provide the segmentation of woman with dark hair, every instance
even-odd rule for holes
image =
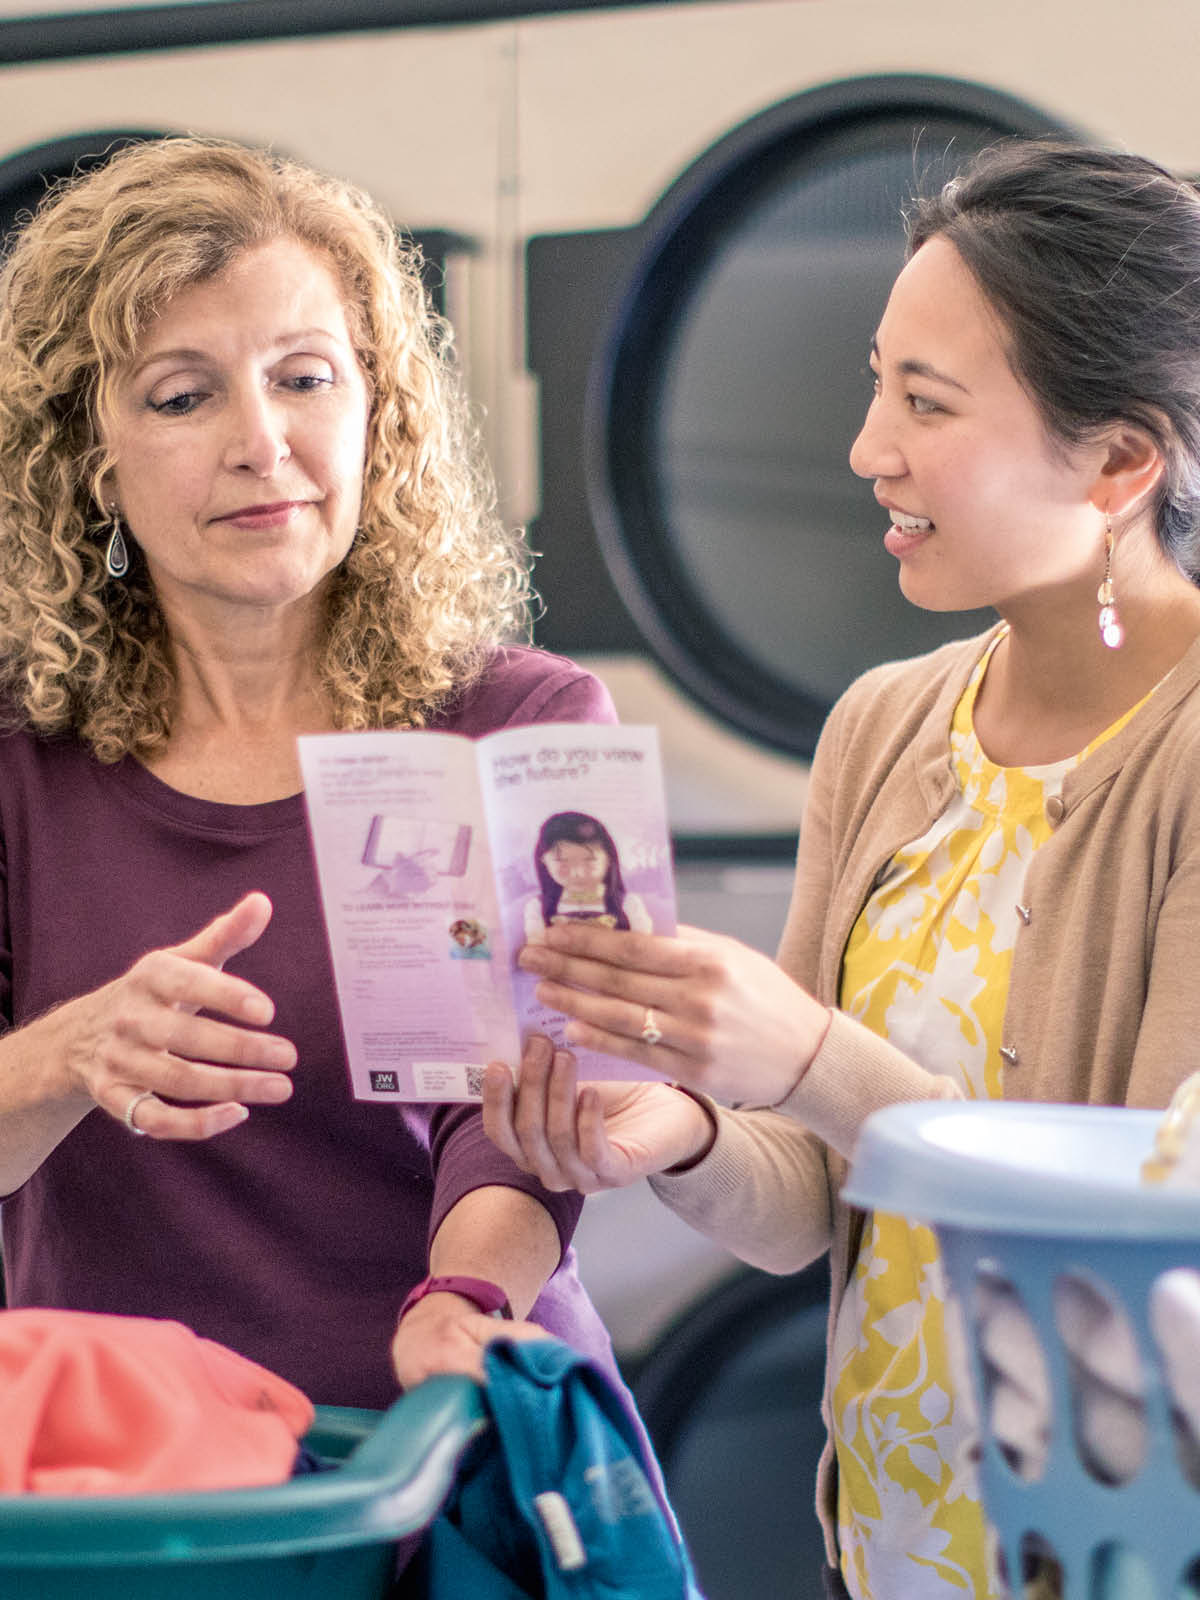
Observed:
[[[505,1307],[612,1363],[606,1335],[575,1274],[570,1241],[581,1200],[552,1194],[488,1143],[475,1105],[378,1107],[352,1100],[301,790],[296,735],[338,729],[435,727],[473,737],[513,724],[612,719],[607,693],[575,665],[509,641],[527,631],[527,552],[502,525],[457,377],[449,328],[431,311],[415,254],[366,194],[297,164],[223,141],[172,139],[132,147],[51,194],[16,239],[0,278],[0,1008],[0,1189],[9,1302],[173,1318],[266,1364],[324,1403],[380,1407],[435,1368],[480,1371],[480,1352]]]
[[[1162,1107],[1193,1064],[1180,1046],[1200,1032],[1200,990],[1194,975],[1200,891],[1200,198],[1191,185],[1139,157],[1064,144],[1011,143],[989,151],[910,216],[910,252],[873,339],[874,392],[850,465],[874,483],[903,594],[931,611],[993,606],[1001,619],[987,634],[866,673],[833,709],[814,760],[789,917],[775,965],[729,938],[687,932],[672,940],[565,926],[520,956],[546,1004],[570,1014],[569,1041],[653,1066],[670,1084],[574,1086],[571,1057],[533,1046],[516,1095],[507,1072],[490,1071],[485,1118],[493,1138],[551,1187],[603,1188],[644,1175],[677,1213],[760,1266],[789,1272],[829,1248],[832,1274],[825,1412],[830,1435],[818,1482],[833,1592],[870,1600],[997,1594],[972,1465],[977,1426],[955,1384],[935,1239],[904,1218],[853,1213],[838,1197],[859,1128],[876,1107],[919,1098],[990,1097]]]
[[[579,812],[559,812],[548,817],[542,825],[533,854],[540,894],[526,901],[524,920],[525,938],[532,943],[542,940],[548,925],[587,921],[608,928],[649,932],[653,924],[640,896],[625,891],[616,845],[605,827],[595,818]]]

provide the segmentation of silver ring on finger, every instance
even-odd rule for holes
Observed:
[[[652,1046],[659,1044],[663,1037],[662,1032],[657,1023],[654,1012],[651,1008],[646,1007],[643,1024],[640,1033],[640,1037],[643,1042]]]
[[[137,1092],[130,1100],[124,1112],[122,1120],[129,1132],[136,1136],[145,1136],[146,1130],[135,1125],[134,1117],[138,1107],[146,1100],[155,1097],[154,1091],[148,1089]]]

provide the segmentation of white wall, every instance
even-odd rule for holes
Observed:
[[[128,125],[222,134],[276,146],[365,185],[406,225],[450,227],[479,237],[484,254],[454,280],[452,308],[512,521],[534,512],[536,397],[521,369],[520,257],[524,238],[536,232],[633,224],[690,161],[739,121],[800,90],[843,77],[892,72],[934,73],[980,81],[1175,167],[1200,173],[1200,123],[1194,81],[1200,50],[1200,7],[1179,0],[1019,0],[989,5],[940,0],[731,0],[548,17],[512,24],[368,34],[0,69],[0,156],[74,132]],[[663,731],[673,820],[686,830],[786,829],[795,825],[803,801],[804,767],[741,741],[684,700],[641,659],[593,662],[610,681],[625,720],[658,722]],[[639,1346],[685,1297],[724,1269],[726,1258],[658,1210],[641,1188],[588,1206],[578,1238],[589,1281],[620,1345]],[[714,923],[763,898],[762,923],[781,921],[788,875],[776,869],[769,885],[742,870],[694,892],[695,914]],[[0,0],[0,15],[27,15],[29,0]]]
[[[457,228],[480,239],[483,253],[452,280],[452,308],[511,521],[524,522],[536,511],[536,394],[522,369],[521,247],[530,233],[635,223],[690,161],[739,121],[798,91],[842,77],[889,72],[937,73],[983,82],[1169,164],[1200,173],[1200,124],[1193,81],[1200,48],[1200,7],[1169,0],[1009,0],[1004,6],[922,0],[728,0],[721,4],[669,4],[535,18],[515,23],[328,37],[0,69],[0,155],[70,133],[122,124],[224,134],[279,147],[364,184],[406,225]],[[636,658],[592,662],[608,677],[626,720],[658,721],[665,729],[671,807],[679,828],[783,830],[795,824],[803,795],[804,767],[736,738],[679,696],[654,668]],[[0,14],[28,15],[28,0],[0,0]]]

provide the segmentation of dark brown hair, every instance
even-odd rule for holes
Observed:
[[[1200,581],[1200,197],[1192,184],[1141,157],[1058,141],[1008,141],[985,150],[937,194],[917,199],[907,219],[910,254],[937,234],[952,242],[1007,329],[1012,369],[1038,405],[1051,436],[1068,445],[1080,444],[1116,422],[1136,425],[1152,438],[1164,457],[1165,469],[1155,510],[1157,535],[1162,548],[1193,581]]]
[[[604,880],[604,897],[606,910],[615,917],[615,926],[627,930],[630,925],[624,909],[625,889],[616,846],[608,830],[593,816],[576,812],[560,812],[550,816],[543,822],[534,851],[534,862],[539,884],[543,917],[548,924],[555,915],[563,889],[551,876],[542,859],[558,844],[566,842],[601,850],[608,856]]]

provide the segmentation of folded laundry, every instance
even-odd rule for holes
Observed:
[[[314,1409],[305,1395],[274,1373],[173,1321],[53,1309],[21,1308],[0,1313],[0,1493],[114,1494],[246,1487],[284,1481],[291,1475],[299,1440],[312,1424]]]
[[[1170,1187],[1193,1188],[1200,1186],[1200,1073],[1193,1073],[1178,1086],[1157,1129],[1153,1149],[1143,1162],[1141,1174],[1144,1182]]]
[[[1054,1309],[1057,1333],[1068,1359],[1076,1449],[1083,1466],[1102,1483],[1127,1483],[1143,1466],[1149,1442],[1145,1403],[1147,1359],[1156,1361],[1168,1391],[1179,1463],[1187,1478],[1200,1488],[1200,1272],[1187,1266],[1164,1272],[1154,1283],[1149,1302],[1149,1320],[1156,1350],[1141,1353],[1125,1312],[1095,1281],[1080,1275],[1064,1274],[1055,1286]],[[1002,1278],[981,1276],[977,1283],[975,1311],[992,1434],[1014,1470],[1029,1481],[1042,1476],[1050,1445],[1052,1414],[1050,1382],[1041,1337],[1012,1285]]]
[[[1200,1487],[1200,1271],[1182,1267],[1161,1274],[1150,1293],[1149,1318],[1156,1351],[1141,1353],[1126,1315],[1098,1282],[1082,1274],[1065,1272],[1054,1287],[1054,1318],[1071,1382],[1075,1445],[1083,1466],[1103,1483],[1126,1483],[1142,1467],[1148,1446],[1145,1360],[1156,1361],[1171,1399],[1172,1420],[1181,1470]],[[1041,1336],[1012,1285],[1004,1277],[981,1274],[976,1284],[974,1309],[992,1434],[1014,1470],[1030,1481],[1042,1476],[1050,1444],[1052,1413],[1050,1382]],[[1154,1147],[1141,1167],[1144,1182],[1182,1189],[1200,1188],[1200,1073],[1181,1084],[1158,1126]],[[960,1339],[951,1339],[952,1359],[966,1361]],[[963,1394],[970,1393],[964,1371]]]

